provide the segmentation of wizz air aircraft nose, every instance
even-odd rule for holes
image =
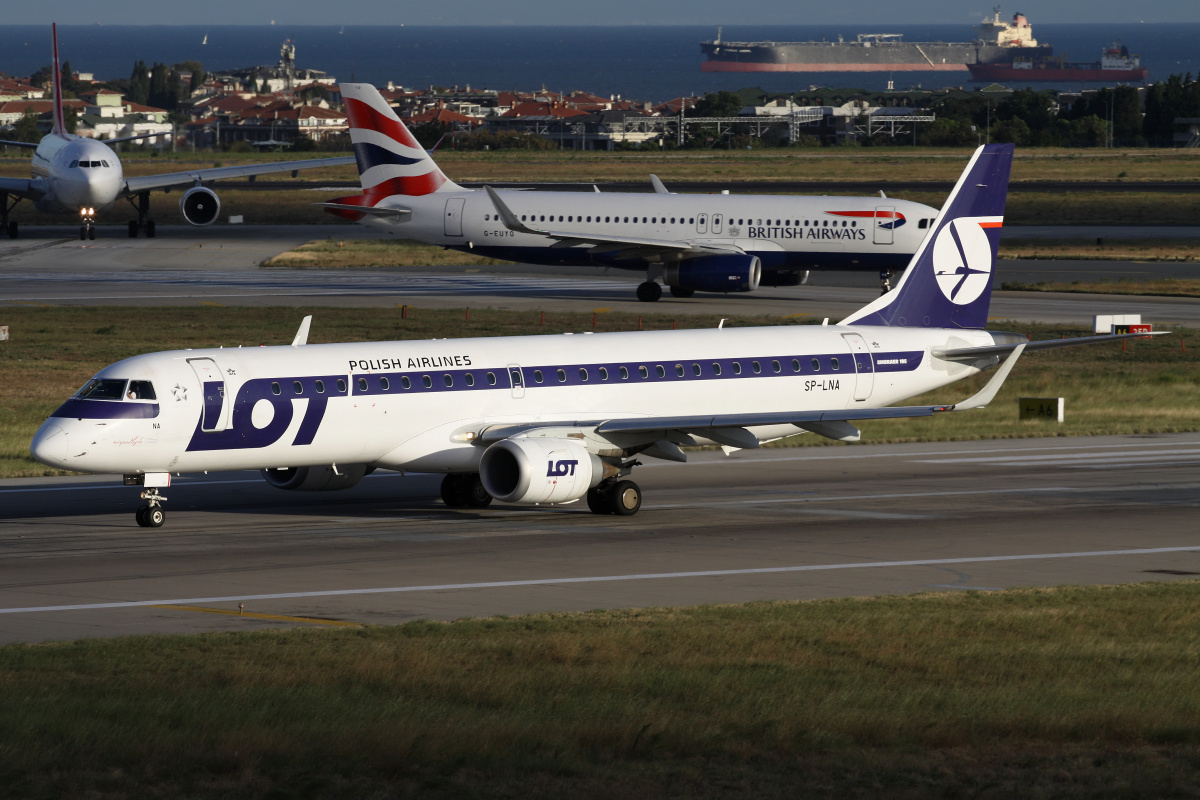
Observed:
[[[53,424],[45,424],[37,433],[31,443],[31,455],[35,460],[48,466],[61,467],[68,463],[72,455],[69,437],[66,431],[60,426]]]

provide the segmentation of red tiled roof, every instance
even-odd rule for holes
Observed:
[[[422,113],[408,118],[409,122],[415,125],[437,122],[448,124],[457,123],[468,123],[476,126],[481,125],[483,121],[443,108],[438,109],[431,109]]]

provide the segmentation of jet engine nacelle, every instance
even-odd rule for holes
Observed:
[[[752,292],[758,288],[763,273],[759,257],[747,255],[728,254],[708,256],[684,260],[676,264],[664,266],[663,280],[666,285],[690,290],[710,292]]]
[[[496,500],[521,504],[560,503],[579,499],[603,479],[604,467],[598,457],[576,442],[559,439],[537,438],[515,438],[491,444],[481,457],[479,472],[484,487]]]
[[[184,193],[180,201],[180,210],[186,221],[195,226],[208,226],[217,220],[220,210],[220,202],[216,193],[204,186],[195,186]]]
[[[336,473],[331,466],[316,466],[292,468],[265,469],[261,470],[264,479],[273,486],[280,489],[295,491],[324,491],[348,489],[356,485],[370,470],[366,464],[353,464],[351,465],[338,465]]]

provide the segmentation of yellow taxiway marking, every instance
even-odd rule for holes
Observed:
[[[593,309],[594,314],[595,313],[606,313],[611,311],[611,309],[609,308],[597,308]]]
[[[797,313],[786,315],[785,314],[784,318],[795,318],[807,316],[811,316],[813,314],[806,312],[803,313]]]
[[[152,607],[174,610],[191,611],[197,612],[246,617],[250,618],[289,622],[349,627],[363,627],[358,623],[345,621],[248,612],[241,611],[234,609],[224,609],[179,605],[156,605]]]
[[[210,301],[198,301],[198,304],[217,307],[222,307],[222,304]]]

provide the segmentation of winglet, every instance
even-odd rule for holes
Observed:
[[[967,399],[953,406],[953,410],[958,411],[985,407],[993,400],[1017,361],[1024,351],[1027,344],[1022,344],[1017,346],[997,372],[979,392]]]
[[[513,231],[538,235],[542,235],[543,232],[530,228],[523,223],[500,198],[496,192],[489,186],[484,186],[484,188],[501,218],[506,228]]]
[[[312,319],[312,315],[306,315],[303,319],[292,343],[293,347],[303,346],[307,344],[308,337]]]

